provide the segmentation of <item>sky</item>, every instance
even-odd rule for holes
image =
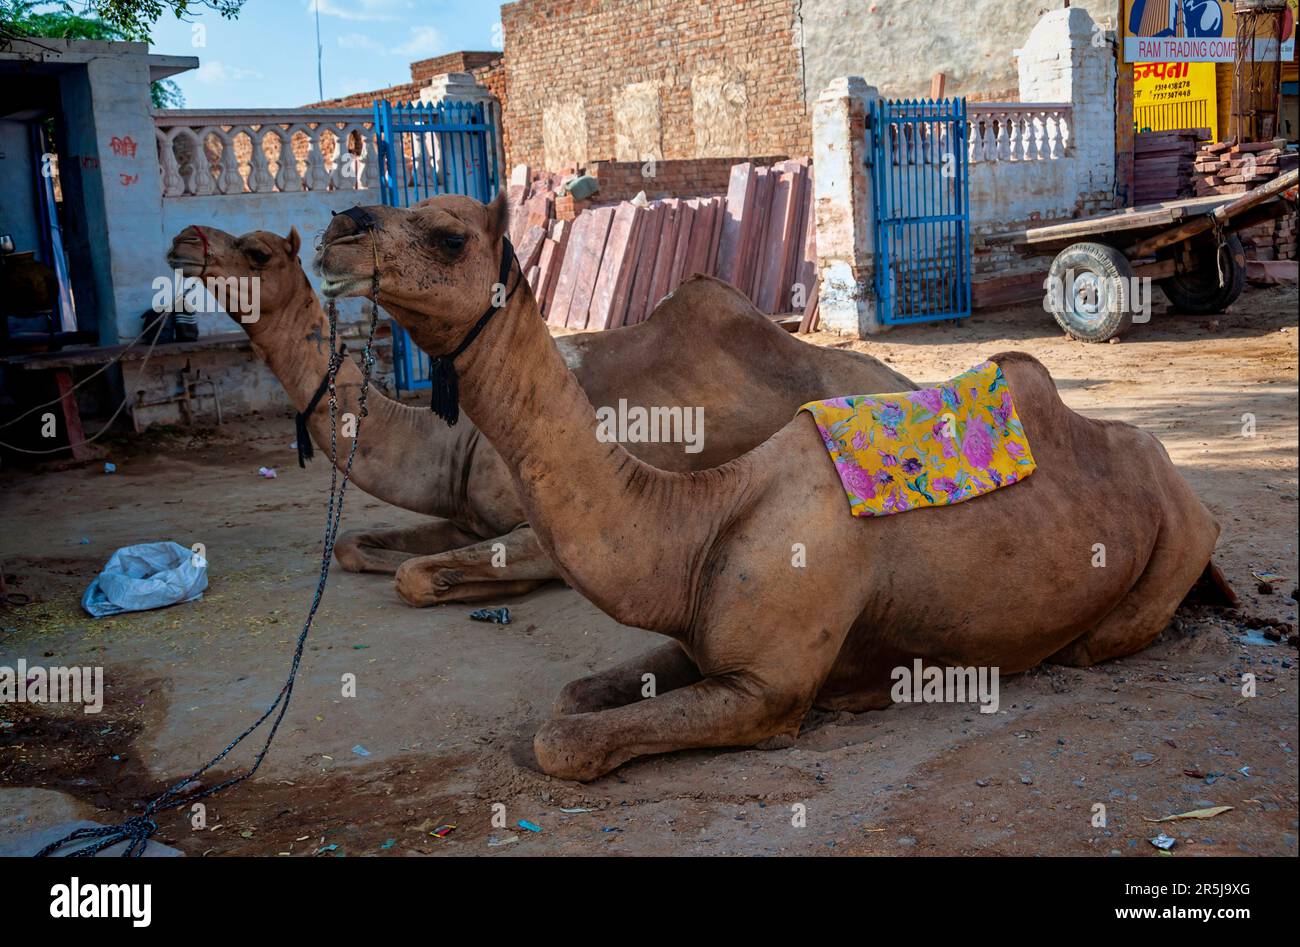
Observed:
[[[319,3],[324,99],[410,81],[409,62],[460,50],[500,49],[499,5],[488,0],[247,0],[238,18],[229,22],[204,9],[188,23],[167,14],[152,29],[151,53],[198,56],[201,67],[174,77],[185,98],[185,108],[264,108],[297,107],[317,100],[316,7]]]

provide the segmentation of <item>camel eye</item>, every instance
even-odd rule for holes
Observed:
[[[249,247],[246,252],[252,262],[256,265],[263,266],[270,262],[271,257],[270,253],[263,249],[258,247]]]
[[[440,241],[443,247],[451,254],[459,254],[464,248],[467,242],[467,238],[464,234],[450,233],[446,233],[441,236]]]

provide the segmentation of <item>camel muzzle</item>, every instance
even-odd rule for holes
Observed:
[[[212,261],[212,254],[210,244],[206,234],[195,224],[183,229],[174,239],[166,255],[168,265],[180,270],[186,276],[203,277]]]
[[[368,290],[377,290],[379,264],[374,232],[379,222],[373,213],[359,204],[341,212],[335,212],[318,245],[313,261],[313,269],[322,278],[321,291],[328,299],[350,295],[367,295]],[[371,248],[368,261],[373,269],[362,274],[360,258],[352,259],[351,251],[354,246],[359,250],[368,236]]]

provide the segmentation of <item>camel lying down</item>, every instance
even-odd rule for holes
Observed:
[[[1127,424],[1086,419],[1064,406],[1045,367],[1026,354],[996,354],[1038,466],[1032,477],[961,504],[868,518],[849,516],[845,491],[812,417],[802,411],[755,449],[714,469],[683,473],[658,470],[597,437],[596,413],[548,334],[525,284],[457,360],[462,406],[511,469],[532,528],[568,583],[615,619],[674,639],[643,657],[568,685],[533,743],[539,764],[549,775],[591,780],[638,756],[696,747],[749,746],[793,738],[810,707],[861,711],[889,706],[893,669],[920,659],[927,665],[998,668],[1001,674],[1021,672],[1045,661],[1083,666],[1132,653],[1152,643],[1200,576],[1222,583],[1210,560],[1220,528],[1153,437]],[[432,232],[446,236],[439,263],[413,276],[430,317],[380,284],[379,300],[431,356],[452,351],[486,311],[504,244],[505,205],[445,196],[419,209]],[[364,295],[369,289],[372,254],[351,220],[334,219],[316,259],[327,292]],[[701,337],[694,357],[707,362],[725,340]],[[657,697],[642,699],[644,674],[653,674]],[[390,212],[377,227],[400,226],[400,213]],[[1105,546],[1105,566],[1094,566],[1097,544]]]
[[[691,445],[661,440],[631,444],[638,456],[659,467],[680,471],[709,468],[746,452],[778,429],[800,403],[845,391],[882,392],[914,387],[906,378],[870,356],[806,344],[775,325],[734,288],[713,278],[689,279],[637,326],[562,338],[556,343],[591,399],[600,405],[698,409],[707,422],[707,435]],[[395,402],[371,388],[364,436],[353,467],[352,480],[361,490],[396,506],[435,518],[412,527],[345,531],[334,551],[346,570],[394,574],[398,595],[414,606],[495,599],[527,592],[560,576],[528,525],[508,467],[467,418],[450,427],[427,409]],[[259,318],[248,323],[231,313],[285,389],[297,411],[305,412],[322,383],[329,365],[328,323],[298,258],[300,243],[296,229],[285,238],[262,230],[236,237],[213,227],[190,225],[175,235],[167,261],[187,277],[218,279],[257,277],[260,281]],[[436,252],[415,215],[406,216],[407,227],[374,235],[382,284],[393,293],[424,265],[420,254]],[[356,412],[362,373],[352,359],[344,359],[337,378],[340,415]],[[324,450],[330,442],[328,399],[320,398],[305,420],[310,436]],[[702,333],[726,339],[726,351],[710,361],[692,357]]]

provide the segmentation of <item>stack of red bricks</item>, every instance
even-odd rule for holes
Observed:
[[[1260,261],[1282,261],[1295,260],[1297,256],[1296,244],[1297,236],[1297,216],[1295,211],[1274,219],[1265,221],[1237,232],[1249,260]]]
[[[1280,139],[1271,141],[1238,143],[1226,142],[1205,144],[1201,147],[1195,161],[1194,187],[1196,195],[1231,194],[1244,193],[1297,166],[1297,154],[1285,152],[1286,141]]]
[[[746,162],[733,167],[726,195],[590,204],[571,217],[561,207],[567,199],[561,183],[568,173],[518,171],[508,192],[510,235],[524,273],[550,326],[606,330],[643,321],[663,297],[694,274],[715,275],[734,284],[767,314],[802,310],[813,296],[814,263],[811,162],[801,158],[762,168]]]
[[[1207,128],[1185,129],[1138,133],[1134,140],[1134,203],[1138,205],[1163,202],[1192,196],[1194,192],[1194,165],[1197,155],[1197,143],[1209,138],[1212,132]]]

